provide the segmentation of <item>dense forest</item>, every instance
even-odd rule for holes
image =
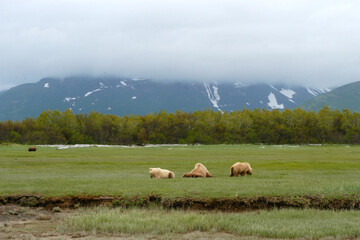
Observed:
[[[178,111],[174,113],[168,113],[164,111],[154,114],[150,114],[143,116],[131,115],[127,116],[105,115],[95,112],[88,114],[73,114],[70,109],[63,112],[50,110],[42,112],[37,118],[27,118],[22,121],[0,121],[0,143],[41,144],[74,144],[85,143],[108,144],[122,144],[126,145],[137,144],[185,144],[219,144],[224,143],[228,144],[251,143],[278,144],[336,143],[345,143],[356,144],[360,143],[360,114],[348,110],[334,111],[325,106],[318,112],[310,111],[308,112],[299,108],[292,110],[287,109],[283,111],[274,110],[256,109],[252,111],[247,109],[231,112],[223,112],[208,110],[189,113]]]

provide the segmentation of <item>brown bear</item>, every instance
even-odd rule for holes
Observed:
[[[183,175],[183,178],[188,177],[213,177],[213,175],[211,175],[207,169],[203,164],[199,163],[197,163],[192,171]]]
[[[30,147],[29,146],[28,151],[36,151],[38,149],[35,147]]]
[[[168,170],[159,168],[149,168],[150,178],[154,178],[158,179],[163,178],[161,179],[168,178],[175,178],[175,174],[172,172]]]
[[[238,162],[233,165],[232,166],[230,172],[230,177],[235,176],[237,177],[240,173],[241,176],[245,176],[245,174],[252,175],[253,171],[253,170],[248,162],[240,163],[242,162]]]

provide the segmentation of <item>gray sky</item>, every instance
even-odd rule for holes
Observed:
[[[360,80],[360,1],[356,0],[190,0],[66,0],[0,0],[0,90],[27,82],[35,82],[44,77],[51,76],[61,77],[80,74],[129,76],[166,80],[197,80],[255,82],[282,82],[317,87],[331,87]]]

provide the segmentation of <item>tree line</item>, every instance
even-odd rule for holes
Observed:
[[[27,118],[21,121],[0,121],[0,143],[39,144],[116,144],[124,145],[141,144],[233,144],[250,143],[281,144],[336,143],[360,144],[360,114],[346,109],[342,111],[332,110],[325,105],[319,112],[307,111],[298,108],[291,110],[287,109],[283,111],[259,109],[250,110],[246,109],[223,113],[211,110],[197,111],[190,113],[178,111],[174,113],[161,112],[142,116],[137,115],[121,116],[111,115],[94,112],[87,114],[73,114],[72,110],[58,111],[43,111],[37,118]]]

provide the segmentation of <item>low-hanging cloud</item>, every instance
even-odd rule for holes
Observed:
[[[329,87],[360,80],[360,28],[359,1],[342,1],[322,0],[318,1],[298,0],[201,0],[197,1],[179,0],[130,0],[118,1],[22,0],[0,1],[0,89],[26,82],[33,82],[47,76],[57,76],[62,77],[76,74],[111,75],[152,78],[166,81],[191,80],[258,82],[281,82],[319,87]]]

